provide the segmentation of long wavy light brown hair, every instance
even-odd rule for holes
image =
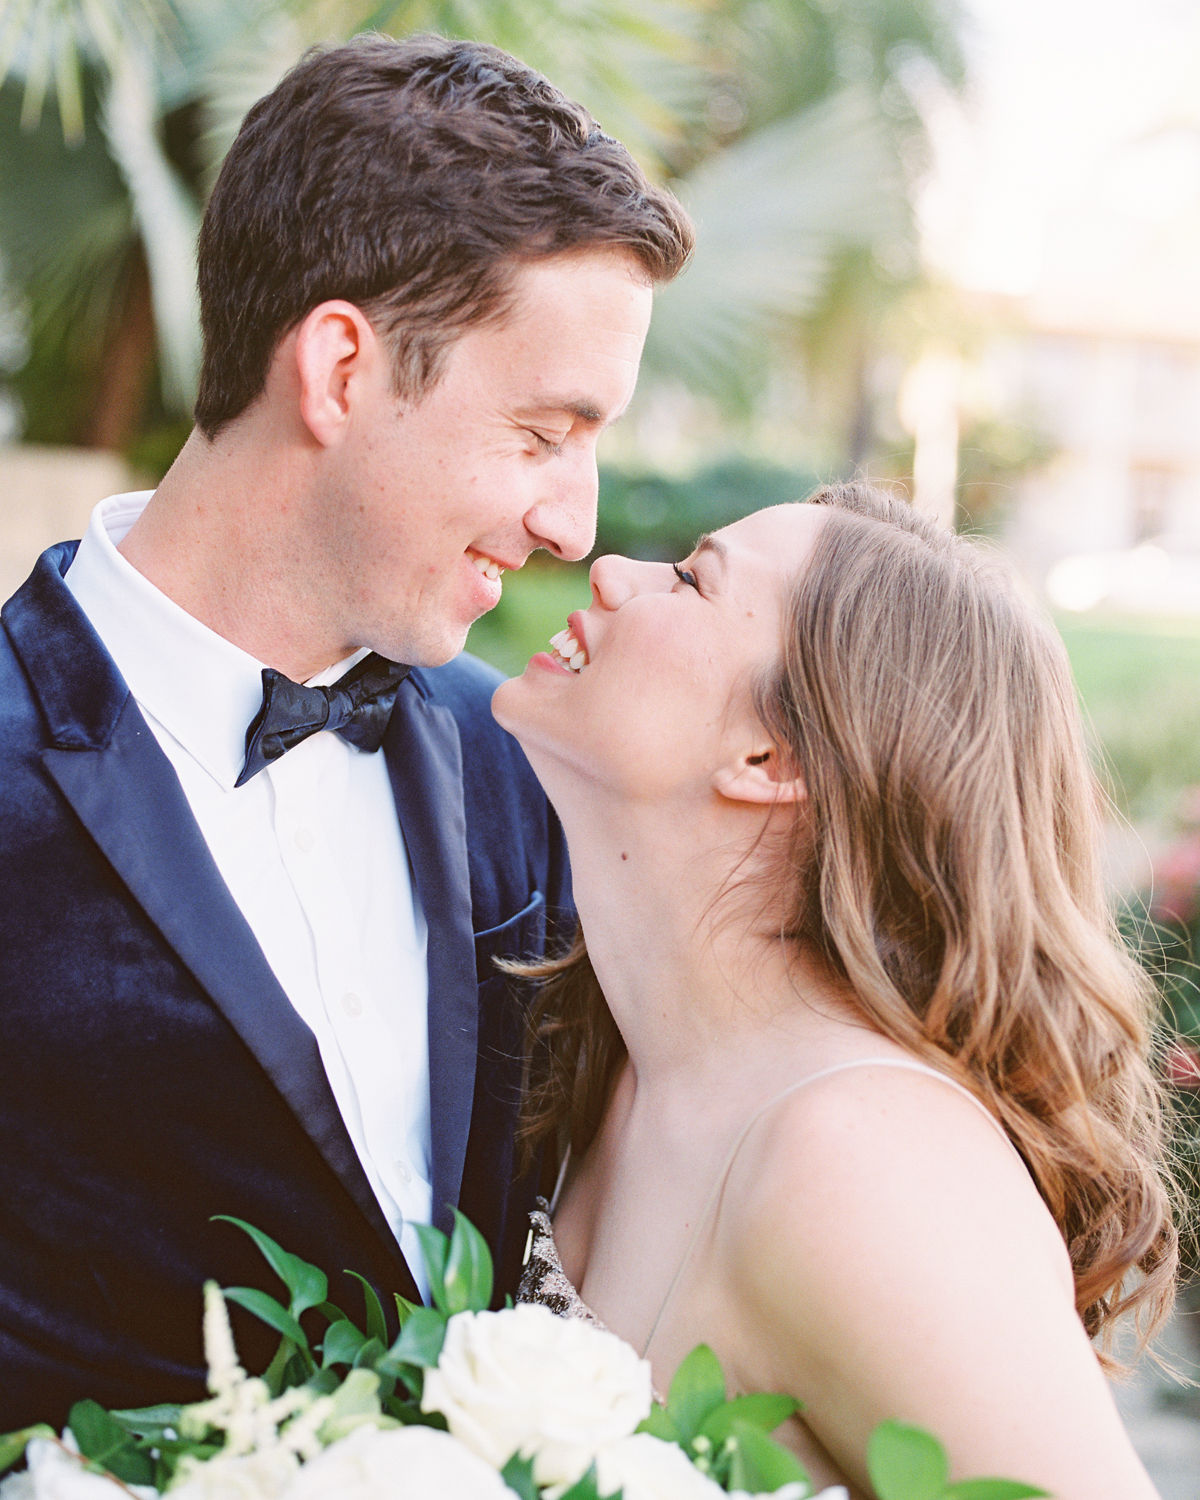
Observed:
[[[1102,886],[1098,857],[1102,795],[1086,754],[1069,666],[1060,640],[984,550],[945,531],[897,498],[859,483],[823,488],[808,499],[828,512],[789,601],[780,661],[757,697],[761,719],[807,785],[786,851],[783,941],[808,942],[848,982],[863,1016],[884,1035],[967,1086],[1000,1121],[1020,1152],[1065,1239],[1074,1269],[1077,1309],[1089,1334],[1110,1333],[1112,1320],[1132,1309],[1146,1341],[1171,1309],[1177,1257],[1176,1234],[1162,1165],[1162,1109],[1147,1059],[1154,988],[1120,944]],[[602,997],[581,934],[559,961],[524,970],[544,980],[531,1012],[522,1139],[528,1152],[557,1137],[583,1152],[599,1126],[624,1045]]]

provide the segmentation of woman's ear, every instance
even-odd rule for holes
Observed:
[[[321,303],[310,311],[294,331],[294,355],[299,385],[300,417],[318,443],[326,447],[336,444],[349,424],[351,391],[355,376],[363,376],[367,366],[379,361],[378,337],[360,310],[351,303],[338,300]]]
[[[714,788],[721,795],[731,800],[762,804],[797,803],[807,796],[805,784],[793,766],[785,760],[774,745],[765,744],[718,769],[713,779]]]

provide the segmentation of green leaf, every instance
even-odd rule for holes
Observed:
[[[715,1409],[701,1424],[700,1433],[718,1446],[732,1434],[735,1423],[743,1422],[768,1433],[772,1432],[786,1419],[800,1409],[800,1404],[791,1397],[763,1392],[740,1396]]]
[[[697,1434],[706,1418],[726,1401],[725,1381],[719,1362],[711,1349],[702,1343],[690,1352],[679,1366],[671,1382],[667,1403],[667,1410],[675,1425],[684,1444],[689,1444]]]
[[[380,1300],[375,1290],[367,1280],[356,1272],[348,1270],[344,1273],[361,1282],[364,1292],[367,1337],[377,1339],[385,1349],[388,1343],[386,1320]]]
[[[384,1430],[401,1425],[392,1418],[383,1416],[379,1393],[379,1381],[374,1372],[360,1369],[351,1371],[333,1395],[332,1410],[320,1429],[319,1436],[323,1443],[328,1444],[346,1436],[356,1428],[368,1422]]]
[[[735,1444],[730,1467],[729,1487],[754,1493],[773,1492],[786,1484],[798,1482],[807,1486],[811,1484],[810,1477],[795,1455],[771,1438],[758,1427],[747,1422],[735,1422],[731,1434]]]
[[[445,1338],[446,1320],[438,1311],[427,1308],[417,1308],[412,1313],[380,1366],[393,1374],[399,1373],[390,1367],[394,1364],[404,1364],[427,1368],[436,1365]]]
[[[947,1486],[944,1492],[945,1500],[1032,1500],[1036,1497],[1047,1497],[1051,1493],[1021,1482],[999,1478],[982,1478],[957,1482]]]
[[[880,1500],[941,1500],[948,1480],[948,1464],[945,1451],[935,1437],[917,1427],[889,1420],[877,1427],[870,1437],[867,1453],[868,1473]]]
[[[182,1407],[178,1404],[167,1403],[138,1409],[116,1409],[109,1414],[129,1432],[140,1438],[151,1440],[161,1439],[168,1430],[178,1433]]]
[[[321,1306],[327,1298],[328,1281],[324,1272],[283,1249],[267,1235],[244,1221],[228,1215],[216,1215],[213,1219],[234,1224],[251,1237],[273,1270],[284,1283],[290,1295],[289,1310],[293,1318],[298,1318],[304,1311]]]
[[[448,1252],[448,1241],[446,1236],[434,1226],[417,1224],[412,1226],[418,1237],[434,1303],[439,1310],[449,1315],[444,1279]]]
[[[322,1368],[327,1368],[335,1364],[353,1365],[357,1354],[366,1341],[361,1331],[348,1319],[331,1324],[325,1335],[322,1347]]]
[[[351,1321],[343,1311],[336,1305],[328,1300],[319,1304],[314,1310],[326,1318],[330,1324],[342,1321]]]
[[[484,1238],[469,1220],[456,1208],[454,1212],[455,1224],[450,1240],[443,1275],[448,1310],[452,1313],[485,1310],[490,1303],[493,1289],[493,1264],[490,1251]]]
[[[619,1490],[607,1497],[600,1497],[596,1467],[594,1462],[585,1474],[573,1485],[559,1495],[558,1500],[621,1500],[623,1491]]]
[[[140,1451],[133,1436],[95,1401],[85,1400],[75,1403],[70,1409],[68,1424],[84,1457],[126,1482],[149,1483],[153,1477],[153,1462],[147,1453]]]
[[[296,1351],[296,1347],[291,1339],[283,1337],[267,1369],[262,1377],[272,1398],[277,1397],[284,1388],[284,1379],[290,1363]]]
[[[245,1308],[301,1349],[308,1351],[307,1337],[295,1317],[270,1295],[255,1288],[222,1288],[225,1299]]]
[[[378,1361],[386,1357],[386,1348],[377,1338],[370,1338],[363,1343],[356,1356],[354,1362],[355,1368],[373,1369]]]
[[[45,1424],[35,1425],[0,1436],[0,1473],[4,1472],[21,1458],[29,1441],[36,1438],[54,1438],[58,1436],[52,1428]]]
[[[500,1471],[500,1476],[511,1490],[515,1492],[522,1500],[538,1500],[539,1491],[533,1476],[534,1461],[516,1451]]]
[[[648,1416],[637,1426],[636,1432],[645,1432],[664,1441],[681,1444],[680,1434],[674,1422],[664,1407],[655,1401]]]
[[[397,1293],[392,1293],[396,1304],[400,1327],[402,1328],[409,1317],[420,1305],[412,1302]]]

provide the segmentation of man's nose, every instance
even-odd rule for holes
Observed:
[[[594,451],[577,451],[573,453],[565,452],[547,477],[553,477],[550,493],[541,497],[524,518],[526,527],[538,540],[538,544],[562,560],[573,561],[586,557],[595,543],[598,496],[598,472]]]
[[[675,579],[669,565],[637,560],[614,554],[599,557],[592,565],[589,574],[593,596],[597,604],[606,609],[615,610],[637,595],[654,591],[668,591]]]

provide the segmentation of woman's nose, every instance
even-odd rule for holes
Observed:
[[[589,576],[593,596],[597,604],[611,610],[618,609],[631,598],[647,592],[669,590],[673,581],[670,565],[641,561],[613,554],[600,557],[591,566]]]

